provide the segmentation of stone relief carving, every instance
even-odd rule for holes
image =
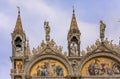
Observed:
[[[97,48],[97,46],[95,45],[91,45],[91,49],[93,50]]]
[[[64,54],[65,58],[67,56],[67,52],[65,50]]]
[[[89,53],[91,50],[91,49],[88,45],[87,50]]]
[[[98,48],[96,47],[98,47],[102,44],[103,44],[108,48],[114,51],[119,52],[120,52],[120,49],[118,45],[112,43],[113,41],[114,40],[109,41],[107,37],[104,41],[100,42],[99,39],[97,39],[94,45],[89,46],[86,48],[87,52],[90,52],[96,49]],[[101,50],[105,50],[105,48],[101,46],[98,51]],[[80,52],[83,53],[85,51]],[[106,50],[107,50],[107,49],[106,48]]]
[[[46,47],[46,45],[44,41],[45,40],[42,40],[41,47],[44,48]]]
[[[84,50],[81,51],[82,56],[85,56],[86,54]]]
[[[78,72],[77,68],[78,70],[78,64],[77,60],[73,60],[71,63],[71,65],[73,69],[74,75],[77,75],[77,70]]]
[[[37,52],[37,51],[34,47],[32,51],[32,52],[34,56]]]
[[[42,40],[42,44],[41,42],[40,46],[36,47],[38,48],[33,48],[32,52],[34,56],[35,55],[38,54],[46,50],[46,52],[51,52],[51,50],[50,49],[54,50],[57,54],[58,53],[65,55],[62,53],[63,47],[61,46],[57,46],[53,39],[52,39],[48,42],[47,43]],[[46,49],[50,48],[49,50]]]

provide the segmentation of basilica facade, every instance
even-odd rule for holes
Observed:
[[[65,41],[68,41],[68,52],[62,52],[62,47],[57,45],[54,40],[50,38],[50,34],[51,28],[50,30],[49,22],[44,22],[45,33],[46,35],[46,40],[43,40],[37,48],[33,48],[32,52],[30,51],[29,42],[26,38],[26,35],[24,31],[23,32],[23,28],[20,15],[20,10],[18,10],[18,15],[15,27],[11,35],[12,37],[12,49],[11,58],[10,56],[12,67],[10,71],[11,79],[120,79],[120,50],[118,45],[114,44],[106,38],[103,37],[105,37],[105,33],[106,25],[102,22],[104,21],[100,21],[100,39],[96,39],[96,42],[92,45],[87,47],[86,50],[87,51],[81,51],[80,48],[80,43],[81,43],[80,39],[81,33],[78,27],[77,21],[76,19],[74,9],[73,11],[72,18],[70,26],[70,30],[68,32],[67,40]]]

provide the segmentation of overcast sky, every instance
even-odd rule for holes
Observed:
[[[95,40],[99,38],[99,21],[102,20],[106,24],[106,28],[105,37],[106,37],[110,40],[114,40],[113,43],[118,44],[119,39],[120,35],[120,22],[117,21],[120,21],[120,0],[0,0],[0,59],[0,79],[10,79],[10,72],[11,64],[10,57],[12,53],[11,44],[11,33],[12,33],[15,26],[16,21],[18,12],[16,6],[20,6],[21,12],[21,16],[23,28],[26,34],[27,38],[29,38],[31,50],[32,50],[33,47],[38,47],[36,46],[40,45],[41,41],[45,39],[45,33],[44,29],[43,24],[45,20],[49,21],[49,22],[51,29],[51,39],[54,39],[57,45],[59,45],[63,46],[63,51],[67,51],[67,34],[70,26],[72,15],[72,8],[73,4],[75,8],[75,13],[80,31],[81,33],[81,50],[85,50],[88,45],[91,45],[95,43]]]

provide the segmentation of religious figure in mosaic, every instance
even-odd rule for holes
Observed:
[[[19,62],[17,65],[17,71],[19,74],[22,70],[22,63]]]
[[[38,65],[36,70],[37,74],[37,76],[64,76],[64,72],[63,68],[59,65],[55,64],[55,62],[49,62],[51,61],[47,62],[44,62],[44,64],[40,66]]]
[[[111,62],[113,63],[107,62],[102,62],[103,60],[102,61],[98,59],[95,59],[94,62],[91,62],[88,67],[88,71],[89,75],[115,75],[120,74],[120,65],[116,64],[118,63],[115,63]]]

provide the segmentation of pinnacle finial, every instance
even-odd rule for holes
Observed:
[[[29,46],[29,38],[27,38],[27,46]]]
[[[17,6],[18,10],[18,15],[20,15],[20,8],[21,7]]]
[[[29,39],[27,39],[27,45],[29,45]]]
[[[26,56],[29,57],[31,56],[29,43],[29,38],[27,38],[27,42],[26,51]]]
[[[16,24],[14,30],[14,32],[20,33],[24,33],[22,26],[22,23],[20,15],[20,8],[21,7],[17,6],[18,10],[18,12]]]
[[[75,12],[74,6],[73,5],[72,9],[73,7],[73,15]]]

